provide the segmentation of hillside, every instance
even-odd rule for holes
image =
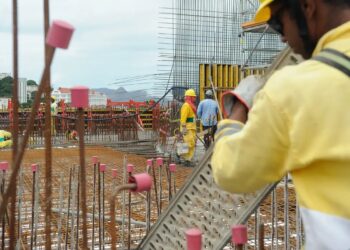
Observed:
[[[119,89],[99,88],[93,89],[101,93],[103,93],[107,95],[107,97],[113,101],[127,101],[131,100],[138,101],[144,101],[148,100],[153,97],[148,95],[147,91],[143,90],[128,91],[124,88],[122,87],[117,88]]]

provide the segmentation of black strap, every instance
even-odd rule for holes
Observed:
[[[345,74],[349,77],[350,77],[350,57],[336,50],[332,49],[323,49],[319,54],[314,57],[313,58],[313,59],[326,64],[335,68],[339,70]]]

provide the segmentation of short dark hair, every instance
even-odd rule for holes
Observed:
[[[348,0],[323,0],[325,3],[338,6],[345,6],[350,7],[350,1]]]

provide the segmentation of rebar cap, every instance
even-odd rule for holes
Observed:
[[[127,164],[127,171],[128,173],[132,173],[134,170],[134,165],[132,164]]]
[[[115,178],[117,177],[117,169],[112,169],[112,177]]]
[[[93,164],[97,164],[98,162],[98,156],[92,156],[92,162]]]
[[[153,159],[147,159],[147,166],[152,166],[153,162]]]
[[[171,163],[169,166],[170,173],[171,172],[176,172],[176,164],[175,163]]]
[[[131,191],[135,192],[139,192],[148,191],[151,189],[152,185],[152,178],[149,174],[145,173],[140,173],[142,174],[137,174],[129,177],[129,183],[134,183],[136,184],[136,188]]]
[[[71,105],[72,107],[81,108],[87,108],[89,105],[89,88],[88,88],[84,86],[76,86],[72,88],[71,89]]]
[[[231,227],[232,239],[232,243],[235,244],[239,245],[243,245],[247,243],[247,227],[244,225],[235,225]]]
[[[36,172],[38,169],[38,164],[31,164],[31,166],[32,172]]]
[[[101,171],[99,172],[105,172],[106,170],[106,164],[100,164],[99,170]]]
[[[187,246],[187,250],[201,250],[202,248],[202,232],[197,228],[191,228],[193,229],[189,229],[185,232],[186,236]]]
[[[162,166],[163,164],[163,158],[159,157],[156,159],[157,166]]]
[[[5,171],[8,169],[9,165],[10,164],[6,161],[2,161],[4,162],[0,162],[0,170]]]
[[[55,48],[58,48],[67,49],[73,33],[74,29],[74,27],[68,23],[64,21],[60,20],[55,20],[50,27],[47,34],[46,43],[51,46]]]

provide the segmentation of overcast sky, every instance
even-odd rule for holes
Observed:
[[[156,68],[158,53],[157,49],[158,21],[158,14],[161,0],[57,0],[50,0],[50,20],[60,19],[71,23],[76,29],[74,33],[68,50],[56,50],[55,56],[52,67],[52,84],[55,89],[60,86],[67,87],[78,85],[83,85],[94,88],[101,87],[117,88],[122,85],[111,85],[117,78],[132,76],[158,73]],[[43,26],[43,0],[23,0],[18,2],[19,34],[19,76],[39,82],[42,72],[44,63]],[[0,73],[12,73],[12,0],[0,0]],[[131,87],[123,86],[130,90],[137,88],[149,88],[153,86],[142,85],[136,86]]]

